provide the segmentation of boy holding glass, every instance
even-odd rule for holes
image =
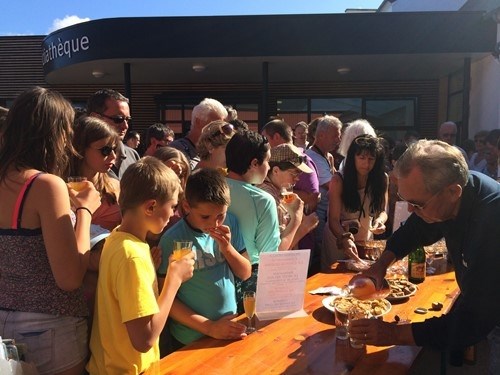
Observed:
[[[207,168],[199,170],[188,178],[183,205],[186,216],[169,229],[160,240],[163,261],[158,270],[160,279],[166,268],[165,260],[172,254],[174,240],[191,241],[197,258],[193,278],[181,286],[174,301],[171,312],[170,330],[172,335],[172,349],[175,350],[205,335],[220,339],[238,339],[245,335],[245,325],[232,321],[236,316],[236,304],[234,276],[244,280],[251,276],[251,266],[249,260],[243,255],[246,251],[236,218],[226,212],[230,203],[229,187],[224,177],[216,170]]]
[[[121,190],[119,201],[123,216],[121,225],[116,228],[106,240],[101,256],[97,289],[97,299],[91,337],[90,348],[92,353],[87,368],[90,374],[141,374],[160,359],[158,339],[170,311],[176,293],[181,283],[192,277],[194,260],[192,254],[187,255],[176,261],[169,259],[169,267],[165,278],[162,292],[158,296],[158,290],[155,270],[146,238],[148,231],[156,234],[161,232],[171,216],[177,203],[180,186],[177,176],[160,161],[152,157],[145,157],[127,169],[120,180]]]

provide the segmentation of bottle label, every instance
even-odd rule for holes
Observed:
[[[424,279],[426,274],[426,263],[411,263],[410,273],[410,277],[416,279]]]

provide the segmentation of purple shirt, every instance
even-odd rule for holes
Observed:
[[[319,193],[319,183],[317,173],[317,168],[315,164],[311,158],[307,154],[303,153],[306,158],[305,164],[309,167],[315,172],[311,173],[301,173],[298,181],[294,187],[294,189],[311,193]]]

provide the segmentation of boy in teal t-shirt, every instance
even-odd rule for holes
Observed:
[[[217,170],[201,169],[190,176],[187,182],[183,207],[187,215],[167,231],[160,240],[163,261],[158,270],[160,279],[165,272],[166,266],[165,260],[172,254],[174,240],[192,241],[196,256],[194,277],[180,287],[171,310],[170,330],[173,337],[173,348],[176,349],[205,335],[220,339],[237,339],[244,336],[245,325],[230,320],[237,316],[234,275],[244,280],[251,275],[251,266],[249,260],[243,255],[246,251],[238,226],[238,222],[234,216],[227,214],[230,198],[229,188],[224,177]]]

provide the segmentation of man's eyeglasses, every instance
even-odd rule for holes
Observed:
[[[290,174],[293,178],[295,178],[299,177],[302,173],[302,171],[298,170],[291,169],[287,170],[288,174],[289,172]]]
[[[423,204],[422,205],[411,202],[410,202],[405,199],[397,192],[397,195],[400,200],[405,202],[413,208],[413,209],[418,210],[424,210],[427,205],[441,192],[441,190],[436,193]]]
[[[120,124],[126,121],[128,123],[132,121],[132,118],[128,116],[124,116],[118,115],[114,116],[110,116],[103,114],[99,114],[103,117],[107,118],[111,120],[116,124]]]
[[[112,152],[116,152],[117,146],[112,147],[110,146],[105,146],[101,148],[92,148],[99,151],[100,151],[101,155],[105,157],[109,156]]]

